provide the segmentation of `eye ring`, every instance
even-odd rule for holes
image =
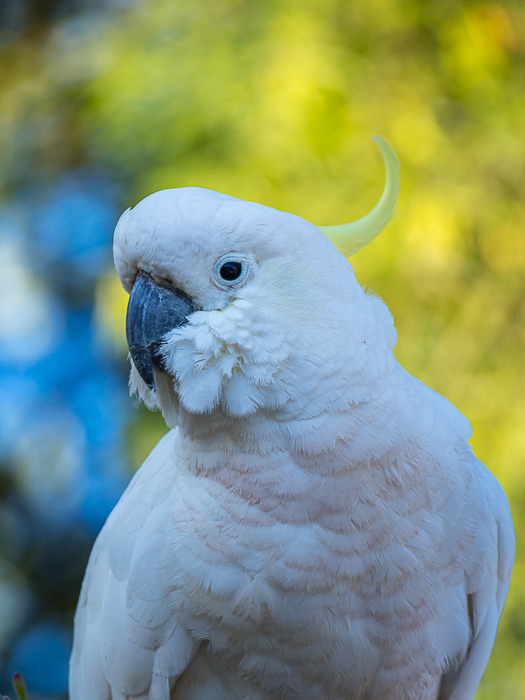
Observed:
[[[253,261],[246,255],[241,253],[231,252],[220,257],[217,261],[214,268],[213,277],[214,283],[219,287],[223,289],[230,289],[245,283],[251,277],[253,265]]]

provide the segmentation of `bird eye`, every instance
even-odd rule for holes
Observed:
[[[234,251],[232,250],[219,258],[216,262],[213,271],[213,282],[221,289],[231,292],[243,285],[252,278],[254,269],[254,262],[253,258],[242,251]]]
[[[237,279],[241,276],[243,269],[242,263],[233,261],[226,261],[221,267],[219,273],[222,279],[226,281],[233,281]]]

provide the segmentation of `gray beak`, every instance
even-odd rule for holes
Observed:
[[[127,342],[133,363],[143,380],[151,390],[155,389],[153,374],[153,368],[161,372],[165,372],[160,351],[162,341],[168,332],[187,323],[187,317],[197,310],[193,301],[182,290],[165,288],[159,285],[146,273],[140,272],[131,291],[127,309],[126,326],[126,332]]]

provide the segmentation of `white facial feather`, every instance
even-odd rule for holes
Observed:
[[[395,332],[390,314],[383,303],[360,290],[351,267],[315,226],[296,216],[199,188],[186,188],[155,193],[121,217],[115,235],[115,261],[124,286],[129,290],[139,269],[156,278],[166,280],[192,297],[201,309],[190,316],[189,323],[166,334],[162,352],[167,370],[174,380],[176,416],[161,406],[169,426],[179,422],[179,410],[205,415],[218,410],[233,418],[247,417],[260,411],[284,411],[304,418],[320,413],[328,404],[336,412],[338,400],[360,402],[375,378],[391,367]],[[242,256],[247,268],[246,279],[230,288],[217,279],[216,262],[231,256],[232,261]],[[130,385],[151,408],[160,399],[147,389],[133,370]]]

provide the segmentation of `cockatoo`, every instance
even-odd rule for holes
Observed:
[[[195,186],[156,192],[122,215],[115,230],[114,256],[118,275],[129,294],[127,335],[132,364],[130,386],[150,408],[160,408],[170,430],[139,469],[97,539],[88,566],[77,611],[71,669],[71,700],[472,700],[487,663],[508,589],[515,544],[507,498],[494,476],[476,459],[469,444],[471,426],[455,407],[404,370],[393,357],[396,334],[387,306],[359,286],[347,258],[373,238],[392,217],[399,186],[399,165],[393,150],[377,136],[387,171],[387,183],[379,204],[359,222],[321,229],[297,216]]]

